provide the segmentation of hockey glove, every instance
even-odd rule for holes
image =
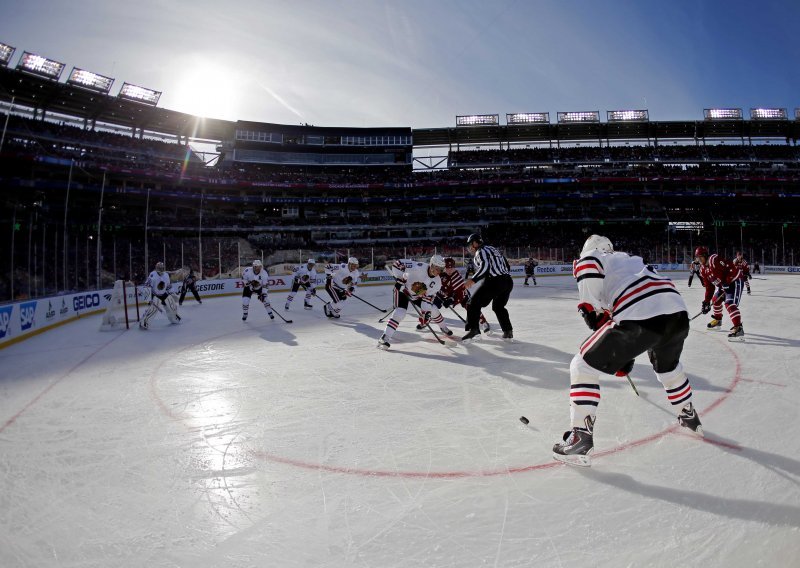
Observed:
[[[355,287],[351,286],[347,289],[346,293],[348,296],[352,296],[355,290]]]
[[[620,377],[625,377],[630,374],[634,366],[634,360],[631,360],[627,363],[615,373],[615,376]]]
[[[597,313],[590,304],[580,304],[578,309],[587,326],[593,331],[598,329],[610,320],[608,313],[607,312]]]
[[[701,312],[702,314],[706,314],[710,312],[711,310],[711,303],[706,301],[703,301],[701,305]]]
[[[444,297],[442,301],[442,305],[446,308],[451,308],[454,304],[455,303],[453,298],[451,297]]]

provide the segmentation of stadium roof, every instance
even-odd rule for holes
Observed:
[[[800,120],[704,120],[700,121],[563,123],[539,123],[515,125],[467,126],[424,129],[413,129],[413,146],[418,147],[452,147],[482,145],[503,145],[533,143],[547,143],[640,140],[738,139],[765,138],[795,140],[800,139]],[[9,102],[14,98],[15,104],[77,118],[171,135],[216,141],[233,140],[237,122],[200,117],[103,94],[79,87],[12,69],[0,67],[0,101]]]

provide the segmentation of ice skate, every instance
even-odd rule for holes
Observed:
[[[563,441],[554,445],[553,450],[553,457],[557,460],[571,465],[583,467],[591,467],[590,455],[593,451],[593,430],[594,418],[586,416],[585,422],[588,428],[574,428],[570,431],[565,432],[563,436]]]
[[[721,319],[712,318],[710,322],[707,325],[707,329],[716,329],[721,327],[722,323]]]
[[[313,309],[313,305],[306,301],[305,303],[304,301],[304,309],[309,310]]]
[[[697,435],[703,437],[704,435],[701,423],[698,415],[690,401],[682,409],[678,417],[680,425],[689,429]]]
[[[472,341],[477,341],[481,339],[481,334],[478,329],[471,330],[465,335],[461,338],[463,342],[468,343]]]
[[[745,341],[744,333],[742,325],[732,327],[727,339],[730,341]]]
[[[416,329],[420,331],[426,328],[425,324],[419,323],[416,325]]]
[[[446,327],[441,327],[441,332],[447,336],[453,336],[453,331]]]
[[[378,349],[387,350],[390,348],[390,343],[386,340],[385,335],[382,335],[380,339],[378,341],[377,347]]]
[[[333,318],[334,317],[332,313],[332,311],[329,305],[330,304],[325,304],[323,310],[324,314],[329,318]]]
[[[507,330],[509,331],[504,331],[503,334],[502,339],[508,342],[513,342],[513,330]]]
[[[287,302],[285,305],[285,311],[289,311],[290,307],[290,303]]]
[[[246,321],[248,316],[249,315],[245,313],[242,317],[242,321]]]
[[[149,329],[149,325],[145,322],[140,320],[139,327],[142,330],[147,330]]]
[[[274,320],[275,318],[275,317],[273,312],[268,312],[268,314],[271,320]]]

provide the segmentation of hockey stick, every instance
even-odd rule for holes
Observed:
[[[289,320],[285,318],[280,313],[278,310],[273,310],[271,311],[275,314],[286,323],[293,323],[293,320]]]
[[[767,278],[759,277],[751,277],[751,279],[764,280],[768,280]]]
[[[388,310],[380,308],[358,296],[353,293],[350,293],[350,297],[351,296],[378,310],[384,313],[388,313]]]
[[[460,313],[455,310],[454,307],[450,306],[451,311],[457,315],[459,319],[461,319],[462,322],[466,323],[466,321],[460,314]]]
[[[429,321],[426,321],[426,325],[431,332],[440,344],[447,345],[436,333],[430,325]],[[422,313],[410,297],[409,300],[409,304],[413,306],[419,318],[425,321],[425,319],[422,314]]]
[[[638,391],[631,378],[629,374],[627,374],[625,375],[629,383],[637,397],[640,396]]]
[[[689,321],[692,321],[704,313],[701,311],[695,315],[692,317],[691,317]]]

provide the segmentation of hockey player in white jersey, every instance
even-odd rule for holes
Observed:
[[[165,270],[164,262],[157,262],[155,266],[155,270],[150,273],[144,285],[150,289],[150,303],[139,325],[141,329],[149,329],[149,322],[156,313],[164,310],[171,324],[175,324],[179,323],[181,319],[177,312],[177,303],[172,292],[172,288],[169,274]]]
[[[662,383],[669,401],[677,411],[679,424],[702,436],[702,426],[692,403],[692,388],[680,362],[680,357],[689,329],[687,307],[671,280],[654,272],[639,257],[613,251],[612,243],[605,237],[592,235],[585,243],[579,260],[575,262],[573,274],[577,281],[579,294],[578,311],[593,332],[583,343],[570,365],[570,404],[571,428],[553,448],[553,458],[573,465],[590,466],[589,456],[593,449],[593,431],[596,409],[600,400],[599,377],[603,374],[626,376],[633,367],[635,357],[646,351],[658,379]]]
[[[269,276],[266,269],[264,269],[260,260],[254,260],[252,266],[245,269],[242,276],[244,287],[242,295],[242,320],[246,321],[248,316],[250,300],[252,295],[256,294],[257,299],[263,304],[271,320],[275,317],[268,298]]]
[[[339,318],[342,310],[343,304],[355,291],[360,279],[359,263],[358,259],[354,257],[349,257],[347,263],[341,264],[330,264],[325,266],[326,278],[326,282],[325,287],[326,291],[331,298],[331,302],[324,305],[324,313],[329,318]]]
[[[414,304],[423,313],[430,312],[431,316],[429,322],[438,324],[441,330],[445,335],[452,336],[453,332],[445,325],[443,317],[434,303],[434,298],[441,289],[441,282],[440,275],[445,268],[445,261],[441,255],[433,255],[428,264],[416,262],[408,269],[404,263],[398,261],[393,264],[390,271],[397,280],[394,291],[396,308],[388,321],[383,334],[378,342],[378,348],[389,349],[391,339],[407,312],[410,303]]]
[[[306,264],[297,266],[293,272],[293,278],[292,287],[286,301],[285,308],[288,311],[293,300],[300,287],[303,287],[305,291],[304,308],[307,310],[314,308],[310,302],[312,295],[316,295],[316,291],[315,286],[317,282],[317,273],[315,269],[316,262],[313,258],[309,258]]]

